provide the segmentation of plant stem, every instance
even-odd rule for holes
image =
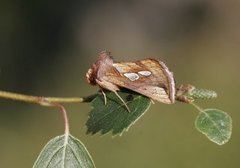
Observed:
[[[192,102],[190,104],[194,106],[199,112],[203,112],[203,109],[199,107],[199,106]]]
[[[20,101],[24,102],[37,104],[43,106],[53,106],[53,104],[71,103],[77,103],[88,102],[92,100],[93,98],[97,96],[97,94],[92,95],[85,97],[71,97],[67,98],[57,97],[48,97],[36,96],[21,94],[11,92],[1,91],[0,92],[0,98],[3,98],[13,100]]]
[[[70,131],[69,126],[69,122],[67,114],[67,112],[64,107],[63,105],[58,104],[54,105],[59,108],[63,115],[64,120],[65,132],[65,136],[68,136],[70,132],[69,129]]]
[[[69,122],[67,114],[67,112],[62,104],[63,103],[76,103],[89,102],[93,100],[97,95],[98,94],[94,94],[86,97],[72,97],[68,98],[56,97],[45,97],[28,95],[10,92],[2,91],[0,91],[0,98],[3,98],[13,100],[20,101],[28,103],[32,103],[37,104],[43,106],[51,107],[55,107],[59,108],[63,115],[64,121],[65,132],[65,136],[66,138],[68,137],[70,132],[69,129]]]

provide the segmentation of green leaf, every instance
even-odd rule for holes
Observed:
[[[120,99],[112,92],[106,92],[107,102],[105,106],[103,95],[98,95],[91,103],[91,104],[93,108],[89,115],[89,118],[86,124],[87,128],[87,133],[96,134],[94,133],[101,132],[101,134],[105,134],[111,131],[113,135],[118,134],[122,134],[124,130],[128,130],[128,128],[132,125],[146,112],[149,107],[151,102],[150,99],[144,96],[137,93],[126,90],[122,90],[124,91],[118,92],[118,93],[125,102],[130,110],[130,112],[128,111],[126,107]]]
[[[216,109],[205,109],[200,112],[195,122],[195,125],[198,130],[202,133],[206,135],[210,140],[218,144],[218,145],[222,145],[226,143],[230,139],[232,130],[232,120],[230,116],[226,113],[220,110]]]
[[[85,146],[77,139],[70,135],[62,135],[54,138],[49,141],[43,149],[37,159],[33,166],[33,168],[74,168],[78,167],[85,168],[95,168],[93,161]]]

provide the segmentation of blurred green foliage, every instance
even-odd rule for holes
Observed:
[[[209,88],[215,90],[219,95],[217,99],[198,103],[203,107],[216,107],[228,112],[233,120],[233,135],[230,141],[225,145],[220,147],[214,144],[200,134],[194,127],[194,120],[197,114],[192,112],[192,108],[183,104],[177,103],[171,106],[159,103],[155,104],[144,117],[140,120],[123,136],[112,139],[110,135],[101,137],[85,135],[86,129],[84,124],[87,120],[87,114],[91,109],[90,104],[73,104],[66,107],[69,113],[71,133],[78,138],[85,144],[92,156],[98,168],[121,168],[136,167],[141,168],[150,167],[187,168],[198,167],[211,168],[215,167],[222,168],[228,167],[235,168],[240,167],[239,158],[240,152],[239,148],[240,134],[238,130],[240,126],[239,99],[239,87],[240,83],[239,74],[240,49],[239,20],[240,14],[239,7],[240,3],[236,1],[166,1],[143,0],[137,1],[70,1],[66,2],[52,1],[13,1],[0,1],[0,16],[1,20],[0,41],[0,89],[28,94],[50,96],[85,96],[93,93],[98,89],[88,85],[85,81],[85,74],[90,65],[96,60],[97,53],[104,49],[111,51],[115,60],[130,61],[150,57],[162,60],[174,73],[177,84],[190,83],[199,88]],[[16,102],[0,100],[0,131],[1,135],[0,154],[0,167],[9,168],[16,167],[20,168],[31,167],[42,148],[53,137],[63,133],[64,128],[61,114],[55,109],[48,108]]]

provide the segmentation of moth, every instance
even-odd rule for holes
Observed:
[[[117,93],[121,88],[125,88],[134,91],[147,97],[153,100],[168,104],[171,104],[175,102],[175,84],[173,76],[173,73],[169,71],[168,67],[162,62],[151,58],[141,60],[133,62],[115,62],[112,57],[110,52],[105,51],[100,52],[97,60],[91,67],[86,74],[86,76],[88,83],[94,85],[98,85],[102,91],[106,104],[106,97],[103,91],[105,89],[114,92],[123,103],[126,107],[128,111],[130,111],[128,107],[122,98]]]

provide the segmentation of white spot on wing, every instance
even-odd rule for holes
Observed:
[[[135,81],[139,79],[139,75],[135,73],[124,73],[123,75],[129,79],[129,80],[134,81]]]
[[[123,68],[120,66],[118,66],[114,64],[112,65],[115,67],[118,72],[122,73],[123,72]]]
[[[139,71],[138,74],[145,76],[150,76],[152,73],[149,71]]]

